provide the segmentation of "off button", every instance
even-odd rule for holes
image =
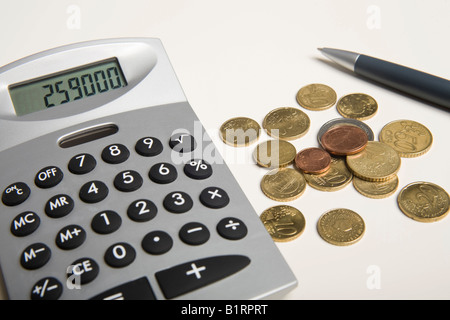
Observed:
[[[62,180],[64,175],[61,169],[55,166],[50,166],[40,170],[36,175],[35,180],[35,184],[40,188],[46,189],[54,187],[59,184]]]

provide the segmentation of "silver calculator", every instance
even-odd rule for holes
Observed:
[[[280,297],[297,285],[296,279],[186,99],[162,45],[158,39],[129,38],[87,42],[54,49],[31,56],[2,67],[0,73],[0,265],[9,299],[54,300],[58,299],[147,300],[186,299],[259,299]]]

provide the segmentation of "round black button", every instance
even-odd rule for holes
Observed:
[[[172,149],[177,152],[182,153],[187,153],[193,151],[196,147],[196,143],[195,138],[191,135],[187,133],[178,133],[173,135],[170,139],[169,144]]]
[[[77,248],[83,244],[86,239],[86,234],[85,230],[81,227],[77,225],[71,225],[65,227],[58,232],[56,238],[55,242],[58,247],[63,250],[71,250]]]
[[[108,234],[112,233],[116,231],[121,227],[122,221],[121,217],[117,213],[113,211],[108,210],[99,213],[94,216],[91,223],[91,227],[96,233],[101,234]]]
[[[146,222],[151,220],[156,216],[157,212],[157,207],[152,201],[144,199],[140,199],[142,200],[137,200],[130,204],[127,211],[127,214],[130,219],[136,222]]]
[[[192,245],[199,245],[203,244],[208,241],[210,237],[210,233],[206,226],[200,223],[196,222],[192,222],[187,224],[183,226],[179,232],[179,236],[182,241],[187,244]]]
[[[36,283],[33,287],[30,296],[31,300],[49,300],[47,301],[58,300],[61,296],[63,291],[63,287],[60,281],[53,277],[49,277],[41,280]]]
[[[153,182],[161,184],[167,184],[172,182],[176,180],[178,175],[176,168],[172,165],[168,163],[160,163],[153,166],[152,167],[149,172],[149,177]]]
[[[143,184],[143,180],[141,176],[138,172],[131,170],[127,170],[129,171],[124,171],[120,173],[115,177],[114,182],[114,186],[120,191],[126,192],[130,192],[138,190],[142,185]]]
[[[215,187],[209,187],[202,191],[200,195],[200,200],[202,204],[210,208],[217,209],[222,208],[228,205],[230,200],[228,195],[223,189]]]
[[[49,217],[54,218],[61,218],[71,213],[74,207],[74,202],[72,198],[70,196],[61,194],[62,195],[57,195],[48,200],[45,207],[45,212]]]
[[[192,199],[187,193],[181,192],[172,192],[166,196],[163,202],[163,204],[166,210],[170,212],[179,214],[180,213],[184,213],[188,211],[193,207],[193,203]]]
[[[110,266],[114,268],[122,268],[127,266],[131,264],[135,260],[136,256],[136,252],[134,248],[130,245],[126,243],[118,243],[109,247],[106,252],[104,258],[105,262]]]
[[[129,157],[130,153],[126,146],[125,146],[121,144],[114,144],[106,147],[102,152],[102,159],[106,162],[112,164],[117,164],[125,162]]]
[[[29,235],[36,231],[40,224],[40,218],[36,213],[28,211],[20,214],[12,221],[10,230],[12,234],[18,237],[24,237]]]
[[[147,234],[144,238],[142,242],[142,248],[148,253],[154,255],[159,255],[163,254],[167,252],[171,249],[173,245],[173,241],[169,234],[165,232],[161,231],[154,231]]]
[[[96,261],[90,258],[82,258],[75,261],[71,264],[67,270],[67,275],[70,281],[73,281],[73,283],[83,285],[92,282],[98,276],[99,270],[99,266]]]
[[[68,168],[70,172],[74,174],[81,175],[86,174],[94,170],[97,164],[97,162],[93,156],[89,154],[84,153],[75,156],[69,161]]]
[[[53,166],[49,166],[40,170],[36,175],[35,180],[35,184],[40,188],[46,189],[51,188],[59,184],[62,180],[64,175],[62,171],[57,167]]]
[[[156,138],[152,137],[146,137],[141,139],[136,143],[136,144],[135,148],[136,152],[142,156],[149,157],[151,157],[159,155],[163,150],[163,146],[161,142],[161,141]]]
[[[22,267],[28,270],[34,270],[38,269],[42,267],[50,260],[51,256],[51,252],[50,248],[46,245],[42,243],[35,243],[26,248],[22,253],[20,261]]]
[[[12,184],[5,189],[2,195],[2,202],[7,206],[16,206],[22,203],[27,200],[30,195],[31,191],[27,184],[26,184],[22,182],[19,182]]]
[[[108,188],[103,182],[99,181],[90,181],[82,186],[79,193],[79,196],[81,200],[87,203],[97,203],[103,200],[108,196],[109,190]]]
[[[185,174],[192,179],[201,180],[209,178],[212,175],[213,171],[211,165],[205,161],[204,160],[194,159],[185,165],[184,170]]]
[[[217,226],[217,230],[220,235],[224,238],[230,240],[239,240],[245,237],[246,236],[248,231],[246,226],[240,219],[234,218],[229,217],[229,218],[222,219],[218,224]]]

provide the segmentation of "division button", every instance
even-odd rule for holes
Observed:
[[[103,149],[101,156],[103,160],[104,161],[110,164],[119,164],[124,162],[129,159],[130,153],[126,146],[125,146],[121,144],[112,144],[114,145],[110,145]]]
[[[59,184],[62,180],[64,176],[63,172],[57,167],[53,166],[49,166],[40,170],[36,175],[35,180],[35,184],[40,188],[46,189],[54,187]]]
[[[79,193],[79,196],[82,201],[88,203],[97,203],[103,200],[108,196],[109,190],[108,188],[103,182],[99,181],[90,181],[82,186]]]
[[[41,280],[36,283],[33,287],[31,293],[31,297],[30,295],[31,300],[49,300],[47,301],[58,300],[61,296],[63,291],[63,287],[60,281],[53,277],[49,277]]]
[[[187,244],[192,245],[200,245],[205,243],[209,240],[210,236],[210,232],[206,226],[200,223],[196,222],[192,222],[187,224],[183,226],[179,232],[179,236],[182,241]]]
[[[188,211],[193,208],[193,202],[191,197],[186,193],[178,191],[179,192],[173,192],[167,195],[164,200],[163,203],[164,206],[167,211],[178,214],[187,212]]]
[[[156,298],[151,287],[147,278],[145,277],[120,285],[114,288],[108,290],[90,299],[91,300],[133,300],[156,300]]]
[[[75,156],[69,161],[68,168],[70,172],[77,175],[81,175],[86,174],[94,170],[97,164],[97,162],[93,156],[89,154],[84,153]]]
[[[51,251],[49,247],[42,243],[35,243],[26,248],[22,253],[20,261],[22,267],[28,270],[34,270],[38,269],[42,267],[50,260],[51,256]]]
[[[18,215],[11,223],[11,233],[17,237],[24,237],[29,235],[36,231],[40,224],[40,219],[37,214],[33,212],[28,211]]]
[[[142,248],[148,253],[154,255],[159,255],[163,254],[167,252],[171,249],[173,245],[173,241],[169,234],[165,232],[161,231],[154,231],[147,234],[142,241]]]
[[[135,260],[136,256],[136,251],[132,246],[127,243],[118,243],[109,247],[106,252],[104,256],[105,262],[110,266],[114,268],[122,268],[127,266],[131,264]]]
[[[65,227],[58,232],[56,238],[55,242],[58,247],[63,250],[71,250],[77,248],[83,244],[86,239],[86,231],[81,227],[77,225],[72,225]]]
[[[217,256],[193,261],[178,265],[168,269],[157,272],[155,276],[164,295],[168,300],[190,292],[225,278],[247,267],[250,263],[250,259],[247,256],[233,255],[227,256]]]
[[[103,235],[112,233],[118,230],[122,224],[122,220],[119,214],[111,210],[108,210],[97,213],[92,220],[91,224],[91,228],[97,233]]]
[[[163,150],[163,146],[161,142],[161,141],[156,138],[152,137],[146,137],[141,139],[140,139],[136,144],[135,148],[136,152],[142,156],[149,157],[153,157],[159,155]]]
[[[157,212],[157,207],[152,201],[144,199],[140,199],[142,200],[137,200],[130,204],[127,210],[127,214],[130,219],[136,222],[146,222],[152,220],[156,216]]]
[[[143,184],[143,180],[141,176],[138,172],[131,170],[127,170],[129,171],[124,171],[115,176],[114,182],[114,186],[120,191],[125,192],[130,192],[138,190],[142,185]]]
[[[174,134],[170,139],[169,144],[172,149],[177,152],[182,153],[188,153],[193,151],[196,147],[196,143],[195,138],[191,135],[187,133],[177,133],[179,134]]]
[[[12,184],[5,189],[2,195],[2,202],[7,206],[16,206],[22,203],[27,200],[30,195],[31,191],[27,184],[26,184],[22,182],[19,182]]]
[[[160,163],[153,166],[152,167],[149,172],[149,178],[154,182],[160,184],[167,184],[172,182],[176,180],[178,176],[177,170],[176,169],[172,164],[166,163]]]
[[[187,176],[193,179],[200,180],[206,179],[210,177],[212,175],[213,171],[211,165],[205,161],[204,160],[194,159],[187,163],[184,168],[184,171]]]
[[[45,207],[45,212],[49,217],[54,218],[61,218],[71,213],[74,207],[74,202],[73,200],[70,196],[62,194],[61,195],[57,195],[48,200]]]
[[[222,189],[215,187],[209,187],[202,191],[200,196],[200,200],[202,204],[210,208],[217,209],[222,208],[228,205],[230,200],[228,194]]]
[[[217,228],[217,232],[224,238],[230,240],[239,240],[245,237],[246,236],[248,231],[246,225],[240,220],[236,218],[224,218],[218,223]]]
[[[98,276],[99,270],[99,266],[93,259],[89,258],[82,258],[73,262],[67,269],[67,274],[68,278],[76,284],[81,284],[81,285],[89,283],[93,281]]]

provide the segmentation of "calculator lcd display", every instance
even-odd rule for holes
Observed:
[[[15,111],[17,116],[21,116],[42,110],[55,107],[79,100],[115,90],[127,86],[127,82],[116,58],[106,60],[49,75],[10,86],[9,90]]]

